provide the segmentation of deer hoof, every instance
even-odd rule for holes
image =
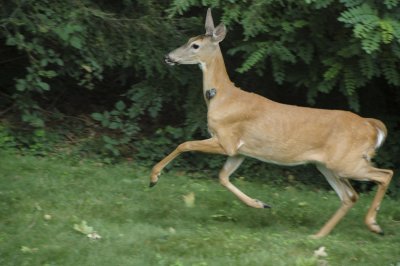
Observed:
[[[268,205],[259,200],[255,199],[255,202],[260,206],[257,208],[270,208],[272,207]]]
[[[157,183],[158,182],[150,182],[149,186],[150,188],[155,186]]]
[[[270,208],[272,207],[268,205],[264,203],[263,203],[263,208]]]
[[[368,223],[367,225],[370,230],[371,231],[375,233],[383,236],[384,235],[384,231],[381,228],[376,222],[371,222],[373,223]]]
[[[151,174],[150,182],[149,186],[150,188],[156,185],[159,179],[160,173],[160,171],[154,170],[154,167]]]

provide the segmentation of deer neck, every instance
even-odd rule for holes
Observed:
[[[214,88],[217,92],[217,94],[223,94],[234,87],[233,83],[231,82],[225,67],[224,60],[221,52],[218,46],[216,54],[209,59],[205,61],[200,63],[200,67],[203,73],[203,95],[205,95],[206,91]]]

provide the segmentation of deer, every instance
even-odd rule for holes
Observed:
[[[376,168],[371,161],[376,151],[383,143],[387,135],[387,129],[383,122],[372,118],[364,118],[350,111],[321,109],[283,104],[268,99],[260,95],[237,88],[229,78],[219,43],[225,39],[227,28],[222,22],[215,28],[210,7],[206,13],[205,34],[190,38],[185,44],[167,54],[164,59],[168,66],[198,64],[203,74],[203,94],[207,109],[207,119],[210,139],[188,141],[178,145],[175,149],[152,168],[150,178],[150,188],[157,184],[161,171],[178,156],[185,152],[198,152],[225,155],[227,159],[218,176],[220,184],[230,191],[245,204],[254,208],[271,208],[268,204],[248,196],[230,182],[230,177],[242,163],[245,157],[251,157],[269,163],[291,166],[305,164],[314,164],[337,194],[341,202],[340,206],[319,231],[310,236],[317,239],[328,235],[337,224],[355,204],[359,197],[349,180],[373,182],[377,184],[376,193],[365,217],[365,223],[370,231],[383,235],[383,231],[376,221],[377,213],[393,175],[393,170]]]

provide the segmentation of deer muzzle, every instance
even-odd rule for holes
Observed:
[[[176,61],[169,56],[169,54],[165,55],[164,59],[165,63],[166,63],[171,66],[176,65],[177,63],[177,61]]]

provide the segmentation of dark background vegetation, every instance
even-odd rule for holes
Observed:
[[[163,55],[184,43],[189,37],[204,33],[204,18],[207,7],[212,7],[215,21],[223,21],[228,29],[227,39],[221,44],[231,79],[243,89],[256,92],[278,102],[314,107],[351,110],[363,116],[381,119],[389,128],[389,135],[375,162],[380,166],[397,170],[400,166],[400,0],[367,1],[353,0],[270,0],[252,1],[182,0],[160,1],[131,0],[111,1],[75,0],[71,1],[51,0],[2,0],[0,4],[0,147],[32,152],[38,155],[67,154],[72,157],[98,157],[106,162],[128,159],[143,164],[150,165],[159,160],[174,148],[177,144],[186,140],[207,138],[206,109],[201,94],[201,73],[197,66],[168,67],[162,62]],[[185,169],[218,169],[222,164],[223,157],[189,154],[173,165]],[[261,176],[271,167],[251,160],[242,171]],[[313,183],[315,172],[308,167],[294,170],[304,173],[304,182]],[[396,196],[399,178],[397,173],[389,193]]]

